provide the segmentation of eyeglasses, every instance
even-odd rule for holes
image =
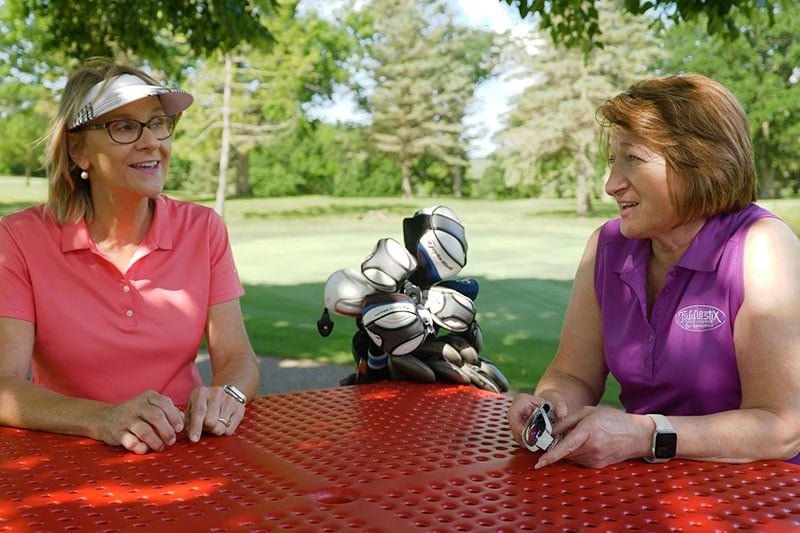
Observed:
[[[545,402],[535,409],[527,421],[522,433],[522,439],[525,446],[532,451],[546,451],[558,441],[558,438],[551,435],[552,431],[552,425],[555,419],[551,403]]]
[[[177,118],[173,115],[165,115],[155,117],[146,122],[142,122],[132,119],[119,119],[100,124],[77,127],[71,131],[106,129],[111,139],[115,142],[121,144],[130,144],[139,140],[143,132],[145,127],[151,130],[158,140],[164,140],[169,138],[173,134]]]

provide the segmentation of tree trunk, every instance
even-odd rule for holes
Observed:
[[[576,213],[578,217],[586,217],[590,214],[592,210],[591,193],[588,176],[590,165],[586,155],[586,146],[581,146],[577,154],[576,166],[577,170],[576,183]]]
[[[775,197],[774,173],[771,169],[769,153],[770,125],[768,121],[761,122],[761,135],[763,140],[760,144],[760,156],[758,159],[759,179],[758,194],[759,198],[771,198]]]
[[[402,193],[404,198],[411,198],[412,194],[411,182],[410,177],[410,161],[404,156],[401,160],[402,182]]]
[[[463,167],[458,165],[454,165],[451,170],[452,180],[452,192],[454,197],[458,198],[462,197],[462,181]]]
[[[252,188],[249,182],[249,153],[243,154],[234,149],[235,157],[237,167],[236,184],[236,196],[241,197],[252,197],[253,195]]]
[[[577,140],[578,148],[576,155],[576,213],[578,217],[586,217],[592,212],[591,192],[591,185],[590,172],[592,172],[592,166],[588,155],[590,152],[590,141],[586,140]],[[582,106],[586,109],[592,109],[594,106],[584,83],[581,89],[580,94],[580,101]],[[589,70],[586,61],[582,61],[580,67],[584,77],[589,75]]]
[[[758,198],[775,198],[776,196],[774,172],[770,166],[769,161],[762,157],[763,158],[759,158],[759,177]]]
[[[224,205],[227,187],[227,173],[229,161],[230,145],[230,120],[231,110],[230,106],[232,77],[232,63],[230,55],[226,54],[225,59],[224,82],[222,110],[222,135],[219,164],[219,173],[218,184],[216,194],[215,210],[221,217],[224,212]]]

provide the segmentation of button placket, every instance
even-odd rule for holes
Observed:
[[[135,323],[135,318],[134,291],[131,282],[126,278],[122,278],[122,287],[121,289],[124,296],[123,313],[127,322],[131,324]]]
[[[680,293],[673,290],[685,279],[681,269],[673,267],[668,270],[666,277],[664,286],[658,295],[655,302],[650,323],[651,331],[648,335],[647,339],[648,351],[648,356],[645,363],[645,370],[652,380],[654,378],[655,368],[655,363],[656,337],[663,339],[667,334],[669,330],[669,324],[672,319],[668,312],[673,306],[674,295]]]

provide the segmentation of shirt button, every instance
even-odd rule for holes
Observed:
[[[648,337],[648,341],[649,343],[653,343],[654,341],[654,337],[653,335],[649,335]]]
[[[125,314],[128,318],[133,317],[134,313],[131,309],[127,309],[129,310],[126,310]]]
[[[131,289],[130,288],[128,285],[124,285],[122,289],[124,293],[129,293]]]

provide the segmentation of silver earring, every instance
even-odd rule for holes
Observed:
[[[88,172],[86,170],[82,170],[82,171],[80,174],[80,178],[84,180],[88,180],[89,176]]]

